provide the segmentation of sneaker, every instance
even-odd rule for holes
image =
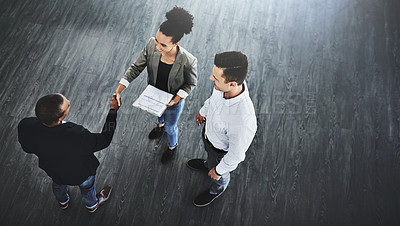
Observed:
[[[189,168],[195,170],[204,171],[208,172],[209,171],[207,167],[205,165],[205,161],[207,160],[201,159],[191,159],[187,161],[186,164]]]
[[[98,208],[99,207],[99,203],[98,202],[95,204],[96,205],[90,208],[87,208],[88,212],[91,213],[95,212]]]
[[[87,208],[90,213],[92,213],[96,211],[100,205],[107,201],[109,199],[112,189],[113,188],[109,185],[105,186],[100,192],[96,194],[98,201],[95,206],[91,208]]]
[[[59,206],[62,210],[66,209],[69,205],[70,199],[70,197],[67,191],[67,200],[64,202],[58,202]]]
[[[62,204],[59,202],[59,206],[62,210],[66,209],[69,205],[69,199],[66,203]]]
[[[149,139],[155,139],[161,137],[164,133],[165,131],[164,127],[165,126],[159,127],[157,123],[157,126],[151,130],[151,131],[148,136]]]
[[[171,150],[171,148],[170,150],[168,146],[167,149],[163,154],[161,158],[161,163],[164,164],[172,160],[175,156],[175,154],[177,150],[177,145],[175,148]]]
[[[210,194],[210,190],[208,188],[207,190],[198,195],[194,200],[193,203],[196,207],[204,207],[209,205],[210,204],[223,193],[224,192],[222,192],[218,194],[212,195],[214,194]]]

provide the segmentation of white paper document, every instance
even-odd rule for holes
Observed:
[[[137,107],[159,117],[162,115],[167,107],[166,104],[168,104],[173,97],[173,95],[157,88],[149,84],[139,97],[133,104],[134,107]]]

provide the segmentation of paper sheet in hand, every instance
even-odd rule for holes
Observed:
[[[168,104],[172,98],[174,96],[173,95],[157,88],[149,84],[139,97],[133,104],[134,107],[137,107],[159,117],[161,116],[167,107],[166,104]]]

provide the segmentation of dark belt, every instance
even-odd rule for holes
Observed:
[[[211,146],[212,150],[220,154],[225,154],[228,152],[220,149],[215,148],[212,143],[208,140],[205,134],[205,125],[202,132],[203,136],[203,137],[207,144],[209,144]]]

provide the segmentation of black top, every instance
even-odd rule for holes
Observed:
[[[157,88],[162,90],[166,92],[170,92],[168,90],[168,80],[170,71],[173,65],[174,64],[167,64],[161,61],[159,63],[157,75],[156,86]]]
[[[80,125],[69,122],[53,127],[45,127],[36,117],[26,118],[22,119],[18,126],[18,139],[24,151],[28,153],[33,153],[39,157],[39,167],[45,171],[53,180],[56,183],[62,185],[78,185],[85,181],[90,175],[95,175],[99,162],[93,153],[107,147],[111,142],[116,126],[117,111],[112,109],[109,112],[101,134],[97,133],[92,133]]]

